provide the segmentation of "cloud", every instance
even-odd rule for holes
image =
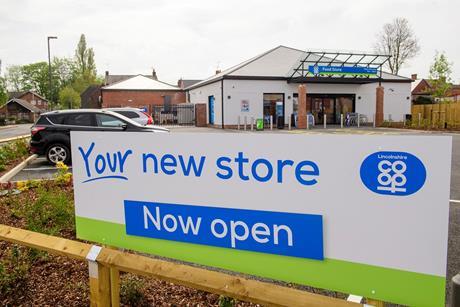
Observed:
[[[95,49],[97,68],[101,75],[106,69],[113,73],[150,73],[153,66],[161,79],[173,83],[179,78],[204,78],[212,74],[217,67],[226,68],[281,44],[303,49],[321,49],[372,50],[375,36],[385,23],[398,16],[407,17],[421,42],[422,52],[400,72],[408,76],[412,71],[426,77],[436,50],[444,50],[450,61],[454,62],[453,78],[460,82],[460,44],[456,43],[453,34],[460,26],[460,22],[456,15],[460,8],[460,2],[451,0],[439,1],[416,0],[412,1],[393,0],[383,1],[357,0],[353,1],[325,0],[320,2],[300,0],[288,1],[245,1],[241,0],[227,1],[206,0],[198,1],[175,0],[89,1],[16,0],[3,3],[0,9],[1,20],[0,25],[0,57],[4,65],[23,64],[47,59],[46,39],[47,35],[56,35],[60,38],[52,42],[52,54],[56,56],[72,56],[81,33],[85,34],[89,45]]]

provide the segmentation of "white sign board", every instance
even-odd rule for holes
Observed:
[[[80,238],[154,254],[276,279],[361,295],[396,303],[412,305],[437,305],[443,303],[446,268],[451,152],[451,138],[434,136],[344,136],[267,134],[175,133],[164,134],[119,132],[115,133],[72,132],[71,137],[75,195],[77,234]]]

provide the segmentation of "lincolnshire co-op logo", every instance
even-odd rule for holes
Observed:
[[[362,181],[367,188],[372,191],[379,194],[401,196],[411,195],[422,188],[426,179],[426,170],[424,165],[420,159],[410,153],[402,152],[397,152],[384,151],[380,152],[376,152],[370,155],[362,162],[360,170],[360,176]]]

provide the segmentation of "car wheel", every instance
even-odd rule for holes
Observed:
[[[69,164],[70,158],[70,152],[69,148],[65,145],[61,144],[51,144],[53,145],[49,146],[46,152],[46,157],[48,161],[52,164],[57,164],[58,162],[62,162],[65,164]]]

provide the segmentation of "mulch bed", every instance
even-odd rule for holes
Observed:
[[[0,293],[0,306],[89,306],[89,289],[88,268],[86,262],[40,252],[40,257],[33,258],[36,260],[25,260],[31,262],[28,271],[24,279],[17,283],[9,293]],[[136,277],[127,273],[122,273],[122,280],[135,278],[142,286],[143,298],[137,301],[136,306],[219,306],[219,295],[208,293],[152,278]],[[26,228],[26,221],[16,212],[21,210],[21,206],[30,206],[36,198],[36,192],[31,189],[20,194],[0,197],[0,223],[20,228]],[[18,249],[26,259],[30,259],[31,249],[0,241],[0,259],[11,253],[12,249]],[[76,240],[75,232],[63,231],[58,236]],[[253,304],[244,302],[236,302],[234,306],[258,306]],[[73,187],[63,187],[69,195],[73,194]],[[135,305],[124,302],[123,306],[131,306]]]
[[[2,171],[0,171],[0,177],[2,176],[12,169],[17,165],[26,159],[28,157],[22,157],[11,161],[5,165],[5,169]]]

